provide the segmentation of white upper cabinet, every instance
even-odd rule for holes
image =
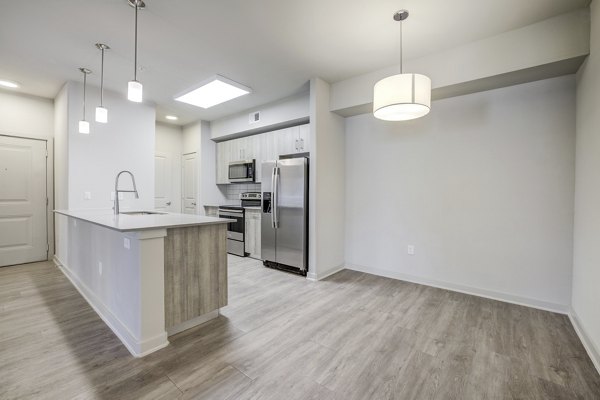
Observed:
[[[223,142],[219,142],[216,146],[217,150],[216,159],[216,184],[225,184],[229,183],[228,174],[228,168],[230,160],[230,153],[231,141],[227,141]]]
[[[226,141],[217,143],[217,184],[223,184],[230,183],[228,177],[228,168],[230,162],[254,159],[256,163],[256,182],[261,182],[261,166],[264,161],[278,160],[279,156],[284,155],[309,152],[310,126],[309,124],[302,125]]]
[[[310,152],[310,124],[306,124],[298,126],[298,140],[296,148],[298,152]]]

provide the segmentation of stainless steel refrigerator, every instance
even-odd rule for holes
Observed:
[[[308,242],[307,238],[308,214],[308,158],[302,157],[263,162],[261,170],[262,176],[262,210],[261,233],[261,254],[265,266],[275,268],[287,270],[306,275],[308,268]]]

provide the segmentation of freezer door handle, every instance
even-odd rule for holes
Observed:
[[[272,182],[272,191],[273,189],[272,198],[272,225],[274,229],[279,228],[278,202],[279,198],[279,176],[280,170],[277,166],[273,169]]]
[[[275,168],[272,169],[271,180],[271,191],[272,189],[271,196],[271,224],[272,228],[276,228],[275,223],[275,199],[274,195],[275,183]]]

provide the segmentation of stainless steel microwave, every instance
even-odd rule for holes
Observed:
[[[252,160],[248,160],[232,162],[229,163],[228,175],[229,181],[233,183],[240,182],[255,182],[255,159]]]

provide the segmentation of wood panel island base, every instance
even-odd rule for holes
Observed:
[[[168,336],[188,329],[218,316],[218,310],[227,304],[227,271],[226,234],[228,220],[216,218],[182,214],[112,215],[107,212],[56,210],[57,250],[55,262],[88,302],[134,356],[142,357],[168,345]]]

